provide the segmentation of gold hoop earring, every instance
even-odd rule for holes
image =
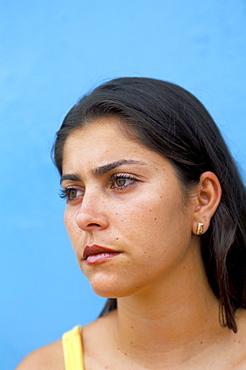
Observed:
[[[204,230],[204,224],[202,223],[198,223],[197,228],[196,234],[198,235],[202,235]]]

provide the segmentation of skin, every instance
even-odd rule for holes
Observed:
[[[88,279],[96,294],[106,297],[117,297],[119,309],[83,328],[84,361],[86,369],[188,369],[246,369],[245,353],[246,323],[244,312],[238,312],[239,332],[235,335],[229,329],[221,328],[218,318],[219,303],[211,291],[206,278],[199,250],[199,238],[196,234],[197,222],[204,222],[204,233],[209,227],[209,223],[219,203],[221,195],[221,188],[217,177],[211,172],[202,173],[199,184],[185,197],[171,163],[163,157],[124,135],[122,129],[123,125],[115,117],[98,119],[71,134],[66,141],[64,149],[62,186],[67,196],[67,201],[64,219],[68,234],[81,269]],[[64,369],[61,342],[59,341],[31,354],[18,369]],[[92,264],[82,258],[85,246],[94,244],[108,248],[120,253],[100,263]]]
[[[112,129],[112,124],[103,125],[99,122],[88,126],[83,130],[76,132],[69,137],[64,147],[63,175],[62,188],[67,189],[71,188],[78,190],[75,199],[68,201],[64,218],[67,231],[82,271],[89,280],[94,291],[98,294],[105,297],[123,297],[138,294],[146,294],[158,285],[158,291],[163,280],[165,283],[175,268],[179,268],[182,261],[193,257],[198,245],[198,238],[194,237],[191,231],[193,222],[193,205],[183,208],[182,195],[173,168],[165,158],[124,137],[121,132]],[[105,263],[97,265],[89,265],[81,258],[86,245],[100,245],[121,253]],[[96,169],[109,164],[122,162],[122,160],[129,162],[100,175],[93,174]],[[78,176],[78,181],[65,180],[72,175]],[[112,177],[116,175],[120,177],[116,180]],[[96,144],[92,148],[92,139]],[[117,186],[118,182],[126,185]],[[133,177],[128,179],[122,176]]]

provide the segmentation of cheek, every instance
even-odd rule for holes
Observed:
[[[72,245],[72,246],[75,251],[77,243],[76,242],[80,236],[80,239],[83,234],[84,234],[78,227],[75,220],[75,215],[67,210],[65,210],[64,215],[64,223],[67,233]]]
[[[163,218],[164,216],[160,206],[160,202],[157,199],[144,196],[145,197],[137,197],[130,202],[131,203],[123,204],[119,212],[116,212],[115,226],[119,225],[118,226],[122,233],[129,236],[134,237],[146,238],[155,233],[155,229],[160,227],[163,223]]]
[[[124,210],[121,217],[119,218],[121,225],[121,233],[128,237],[129,239],[133,239],[137,242],[142,245],[153,247],[154,244],[161,243],[168,245],[169,242],[177,241],[182,238],[182,230],[184,229],[188,230],[187,225],[188,220],[182,208],[181,198],[177,197],[152,195],[152,196],[138,198],[131,202],[131,206]]]
[[[72,224],[71,220],[72,222],[71,216],[67,211],[66,209],[64,213],[64,219],[63,217],[65,227],[68,234],[69,236],[69,232],[71,228]]]
[[[126,211],[124,219],[127,221],[128,218],[135,221],[135,225],[147,227],[145,226],[149,225],[154,227],[165,225],[166,221],[168,224],[174,214],[178,215],[181,211],[180,202],[167,196],[164,198],[163,196],[152,194],[134,199]]]

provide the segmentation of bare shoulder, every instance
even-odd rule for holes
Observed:
[[[87,341],[88,338],[88,341],[90,337],[95,339],[98,338],[98,333],[100,333],[100,339],[102,336],[106,338],[107,334],[107,333],[111,333],[112,329],[112,327],[114,324],[117,310],[114,310],[106,315],[97,319],[84,327],[83,328],[83,341]]]
[[[63,357],[62,340],[57,341],[52,343],[46,346],[40,348],[31,353],[26,357],[23,360],[16,369],[17,370],[63,370],[65,369]]]

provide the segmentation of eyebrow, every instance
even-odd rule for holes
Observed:
[[[76,181],[80,181],[81,179],[79,175],[73,174],[64,174],[66,175],[62,175],[60,179],[60,185],[63,181],[67,180]]]
[[[114,169],[122,165],[127,164],[137,164],[146,165],[146,163],[141,161],[134,160],[130,160],[122,159],[99,167],[92,170],[91,172],[96,176],[104,175],[105,174]]]
[[[103,175],[120,166],[126,164],[135,164],[146,165],[146,163],[142,161],[122,159],[96,168],[91,170],[91,173],[97,177]],[[62,175],[61,178],[60,183],[61,183],[65,180],[77,181],[81,181],[81,179],[79,175],[75,174],[64,174],[66,175]]]

